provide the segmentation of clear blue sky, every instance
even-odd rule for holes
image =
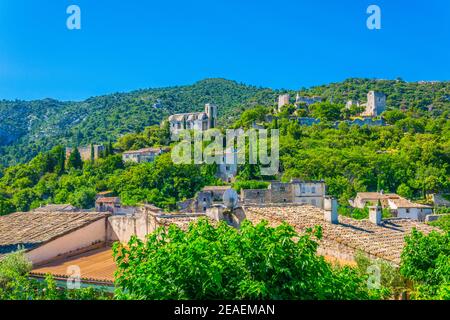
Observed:
[[[293,89],[343,80],[349,77],[392,78],[401,77],[407,81],[428,80],[450,80],[450,1],[446,0],[270,0],[38,0],[0,0],[0,99],[33,99],[47,97],[78,100],[105,93],[128,91],[141,88],[189,84],[207,77],[222,77],[254,85]],[[366,10],[369,4],[378,4],[382,11],[382,30],[370,31],[366,26]],[[82,11],[82,30],[69,31],[66,27],[66,8],[72,4],[79,5]]]

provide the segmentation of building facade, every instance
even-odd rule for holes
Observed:
[[[235,178],[238,172],[238,155],[236,149],[228,149],[223,151],[222,160],[218,165],[217,176],[225,182],[231,183]]]
[[[349,203],[354,207],[362,209],[366,207],[375,205],[380,201],[382,208],[389,209],[392,215],[399,218],[406,218],[414,220],[424,221],[427,215],[433,214],[433,207],[413,202],[396,194],[392,193],[385,194],[381,192],[362,192],[357,194],[354,200]]]
[[[295,106],[300,106],[300,104],[304,104],[307,106],[311,105],[312,104],[317,103],[322,101],[322,98],[318,96],[309,97],[307,96],[300,96],[298,93],[296,96]]]
[[[170,130],[171,134],[177,134],[183,130],[192,130],[205,131],[209,129],[215,128],[217,124],[217,119],[218,109],[216,105],[212,104],[206,104],[204,112],[191,113],[187,113],[171,115],[168,120],[169,120]]]
[[[205,212],[215,204],[223,204],[223,196],[225,192],[231,188],[231,186],[207,186],[202,189],[198,194],[193,204],[193,209],[192,207],[193,212],[198,212],[200,213]]]
[[[324,208],[324,199],[326,195],[326,184],[322,181],[305,181],[294,179],[291,182],[285,183],[277,181],[271,183],[267,189],[241,189],[241,201],[245,204],[259,204],[282,203],[308,204],[320,208]]]
[[[386,96],[384,93],[373,91],[369,91],[367,95],[367,102],[365,105],[366,109],[365,110],[361,115],[367,117],[376,117],[378,116],[386,110]]]
[[[128,151],[123,153],[122,158],[123,162],[133,162],[138,163],[153,162],[157,156],[158,156],[166,152],[168,152],[168,148],[144,148],[144,149]]]
[[[282,107],[289,104],[290,102],[290,95],[288,94],[283,94],[285,95],[280,95],[278,98],[278,111],[280,112]]]
[[[88,145],[90,146],[82,147],[78,147],[78,150],[80,154],[82,160],[85,161],[95,160],[99,158],[102,152],[104,152],[105,148],[103,145]],[[66,159],[68,159],[71,154],[73,149],[71,148],[66,148]]]

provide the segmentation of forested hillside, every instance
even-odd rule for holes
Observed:
[[[28,161],[40,151],[47,151],[58,144],[67,145],[85,145],[91,143],[104,143],[110,140],[115,141],[119,137],[127,133],[140,132],[147,126],[158,124],[172,113],[196,111],[203,111],[205,103],[216,103],[219,107],[219,122],[235,117],[240,113],[235,110],[241,110],[258,104],[262,105],[273,104],[277,95],[276,91],[241,84],[223,79],[207,79],[188,86],[140,90],[128,93],[118,93],[90,98],[82,102],[62,102],[50,99],[29,102],[25,101],[0,101],[0,165],[9,165]]]
[[[9,165],[26,162],[42,151],[47,151],[57,145],[86,145],[90,143],[103,143],[116,140],[124,134],[144,131],[145,127],[158,124],[169,115],[177,112],[202,111],[205,103],[211,102],[219,105],[219,124],[230,124],[237,119],[243,111],[257,105],[264,106],[275,105],[278,94],[285,92],[291,93],[293,99],[297,91],[275,90],[246,85],[223,79],[207,79],[188,86],[180,86],[164,88],[139,90],[128,93],[118,93],[90,98],[81,102],[62,102],[50,99],[35,101],[0,101],[0,165]],[[348,79],[342,82],[300,90],[301,95],[318,95],[331,102],[341,104],[350,99],[365,101],[368,90],[378,90],[386,93],[388,109],[400,109],[404,111],[413,111],[417,114],[435,117],[444,115],[450,108],[450,82],[426,83],[409,83],[399,80]]]

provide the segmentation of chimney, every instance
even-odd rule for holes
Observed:
[[[324,200],[324,220],[329,222],[332,224],[337,224],[339,223],[338,218],[338,203],[336,199],[329,197],[325,197]]]
[[[215,204],[208,208],[207,208],[206,212],[206,216],[213,220],[218,221],[224,220],[224,212],[226,209],[226,207],[224,205],[220,204]]]
[[[379,225],[381,225],[382,219],[382,207],[378,205],[376,206],[369,206],[369,221],[374,224]]]

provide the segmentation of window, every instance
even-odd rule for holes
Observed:
[[[203,211],[206,212],[206,209],[208,208],[204,207],[203,206]]]
[[[314,199],[311,200],[311,205],[316,206],[316,200]]]
[[[316,188],[315,187],[311,187],[311,193],[314,194],[316,193]]]
[[[410,213],[410,209],[406,209],[406,212],[407,214]]]
[[[205,198],[203,198],[203,201],[206,202],[208,200]]]

